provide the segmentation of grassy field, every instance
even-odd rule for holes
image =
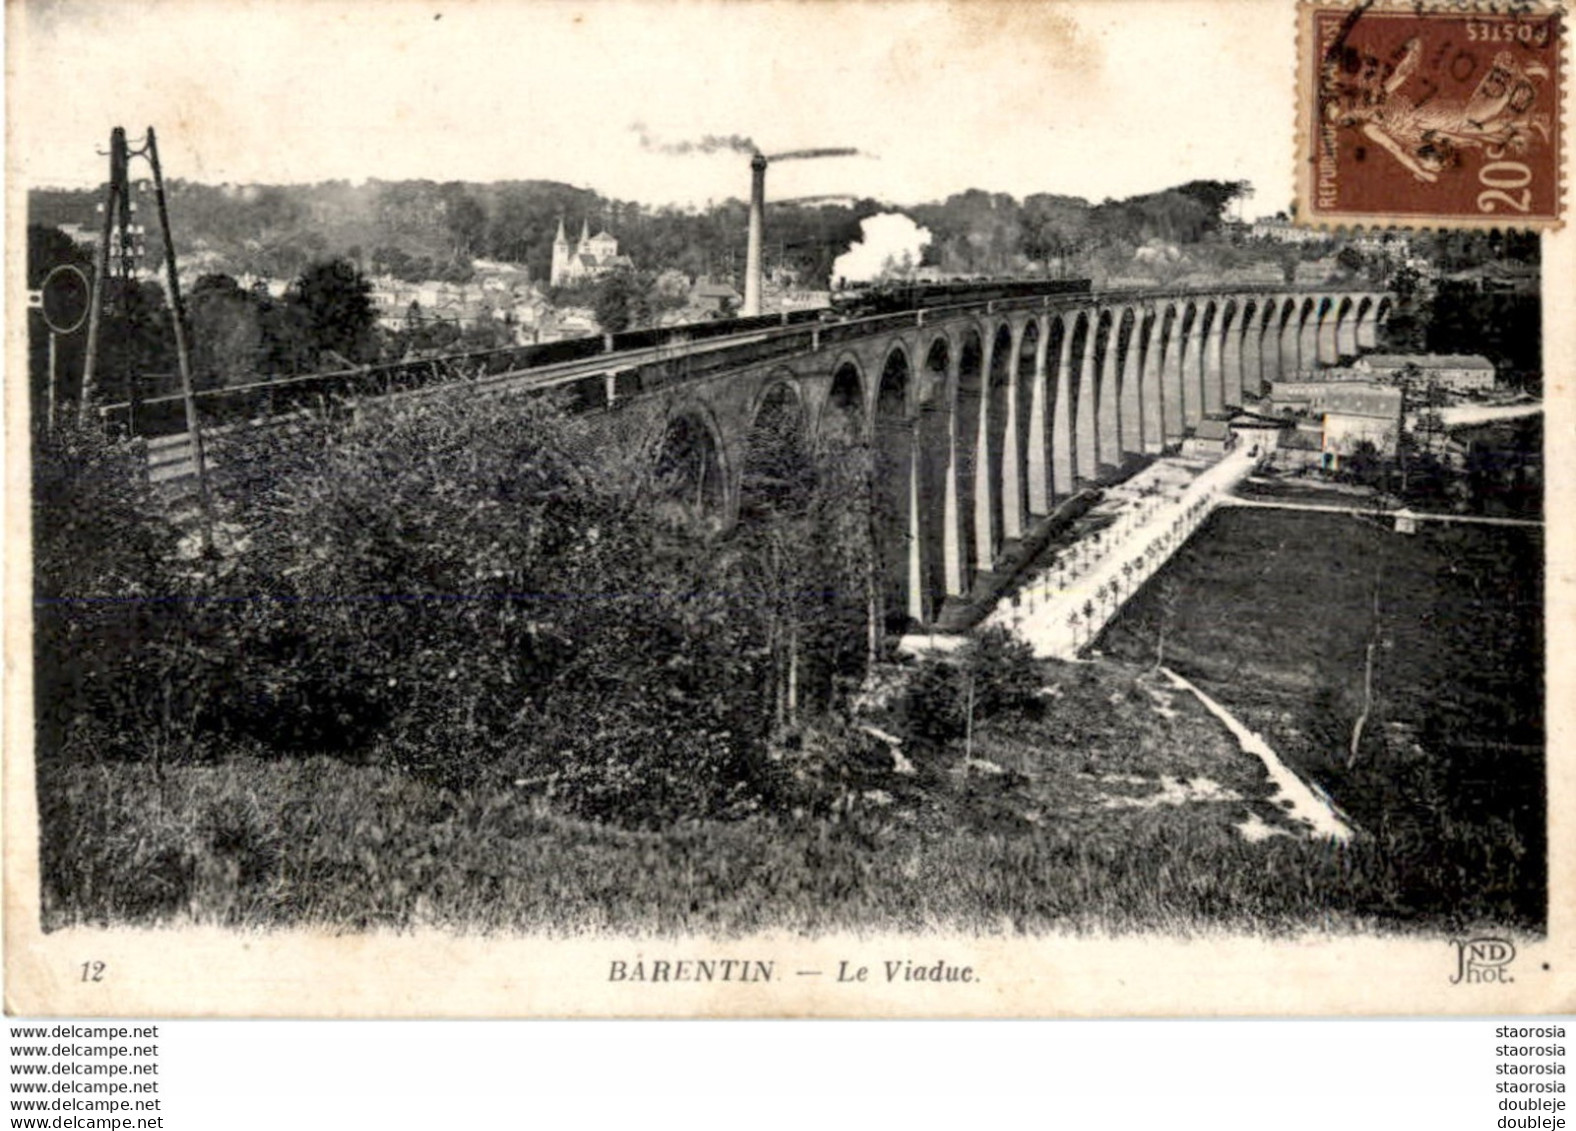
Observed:
[[[1305,477],[1282,476],[1246,480],[1235,488],[1236,493],[1244,498],[1303,503],[1326,506],[1341,506],[1356,510],[1378,508],[1375,493],[1367,489]]]
[[[831,756],[842,784],[831,802],[647,833],[568,819],[516,788],[454,789],[392,770],[320,757],[265,760],[238,756],[214,765],[169,766],[159,778],[147,764],[49,766],[41,783],[46,924],[205,922],[248,929],[303,925],[342,930],[436,926],[468,932],[735,934],[771,928],[801,931],[958,929],[992,935],[1057,931],[1163,931],[1175,934],[1440,929],[1485,918],[1480,903],[1419,919],[1406,904],[1383,852],[1372,841],[1343,846],[1277,835],[1252,843],[1237,830],[1251,814],[1272,828],[1283,825],[1260,768],[1187,696],[1169,696],[1156,680],[1128,665],[1046,665],[1046,710],[997,716],[974,732],[968,768],[962,743],[907,749],[915,772],[901,775],[879,742],[859,757]],[[783,771],[790,779],[818,772],[813,751]]]
[[[1414,537],[1401,536],[1360,518],[1306,513],[1225,510],[1217,513],[1161,574],[1133,599],[1097,642],[1100,651],[1137,663],[1152,662],[1163,621],[1166,663],[1194,680],[1267,738],[1290,766],[1319,782],[1367,833],[1389,845],[1398,879],[1422,916],[1478,901],[1511,922],[1541,924],[1545,900],[1542,541],[1537,531],[1427,525]],[[1349,749],[1355,722],[1363,710],[1366,655],[1374,641],[1373,705],[1355,758]]]

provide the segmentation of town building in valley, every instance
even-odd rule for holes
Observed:
[[[1380,456],[1393,457],[1398,449],[1402,426],[1403,392],[1396,387],[1339,385],[1322,398],[1323,422],[1323,449],[1327,458],[1327,466],[1338,466],[1340,458],[1352,454],[1363,442],[1371,443]]]
[[[1403,391],[1394,386],[1373,382],[1334,381],[1277,381],[1272,384],[1270,397],[1274,412],[1294,415],[1317,414],[1329,411],[1366,411],[1375,408],[1387,413],[1393,403],[1399,409]]]
[[[1208,417],[1199,422],[1192,435],[1184,440],[1181,453],[1185,456],[1220,458],[1234,447],[1235,437],[1226,420],[1218,417]]]
[[[591,237],[588,224],[583,221],[581,236],[573,246],[567,237],[562,219],[560,219],[553,247],[550,280],[551,286],[572,286],[594,280],[611,271],[621,267],[633,268],[633,261],[626,255],[620,255],[617,239],[604,230]]]
[[[1369,380],[1396,382],[1402,380],[1410,367],[1415,367],[1419,380],[1424,384],[1436,384],[1447,390],[1460,393],[1492,390],[1496,383],[1496,368],[1489,359],[1480,355],[1444,354],[1400,354],[1374,353],[1358,359],[1351,368],[1369,373]]]

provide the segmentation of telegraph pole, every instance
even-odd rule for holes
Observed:
[[[91,404],[97,391],[98,356],[110,266],[111,241],[118,235],[117,265],[123,301],[128,297],[133,280],[131,267],[138,252],[135,238],[141,230],[133,227],[128,171],[131,156],[145,157],[151,166],[162,235],[167,282],[189,442],[198,483],[201,524],[200,537],[205,555],[213,549],[213,509],[201,423],[196,404],[175,252],[155,134],[150,125],[142,149],[129,151],[123,127],[115,127],[111,135],[109,183],[103,208],[104,218],[92,287],[88,333],[79,412],[84,423],[90,419]],[[128,368],[127,376],[132,428],[134,432],[140,396],[138,376]],[[128,366],[135,364],[128,354]]]
[[[196,406],[183,308],[164,185],[154,129],[148,126],[144,151],[152,170],[158,215],[164,247],[164,256],[177,350],[178,362],[189,442],[199,487],[202,548],[206,556],[213,548],[213,512],[208,480],[205,449],[200,418]]]
[[[106,282],[109,272],[111,239],[114,234],[118,203],[124,200],[127,194],[126,174],[128,155],[124,128],[116,127],[112,131],[110,153],[110,173],[105,202],[102,207],[104,216],[97,252],[89,312],[89,322],[79,406],[80,419],[85,423],[90,417],[92,401],[96,392],[97,360],[106,295]]]

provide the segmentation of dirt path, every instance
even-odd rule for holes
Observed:
[[[1220,505],[1238,507],[1354,515],[1387,522],[1393,522],[1403,509],[1378,509],[1356,505],[1349,506],[1298,501],[1231,496],[1220,500]],[[1433,512],[1404,508],[1404,515],[1416,521],[1526,528],[1539,528],[1545,525],[1542,520]]]
[[[1272,804],[1290,803],[1289,808],[1283,805],[1290,820],[1306,825],[1311,835],[1341,842],[1351,841],[1353,832],[1327,799],[1313,790],[1282,762],[1261,736],[1247,728],[1228,711],[1189,681],[1163,666],[1160,670],[1179,689],[1187,691],[1231,730],[1244,752],[1257,756],[1264,764],[1271,780],[1277,787],[1277,794],[1270,799]]]
[[[1461,405],[1442,408],[1439,413],[1446,428],[1489,423],[1539,414],[1544,410],[1541,403],[1503,406],[1481,405]]]

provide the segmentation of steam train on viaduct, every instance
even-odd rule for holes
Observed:
[[[868,317],[911,310],[936,308],[1047,294],[1089,294],[1092,282],[1087,278],[1056,280],[1014,277],[1010,278],[980,278],[930,281],[887,280],[843,286],[833,291],[830,309],[834,315],[845,317]]]
[[[1089,294],[1089,279],[978,278],[935,282],[886,280],[834,290],[829,306],[567,339],[553,342],[447,354],[205,390],[196,395],[196,408],[209,425],[239,424],[301,410],[354,402],[356,398],[401,393],[462,379],[485,381],[520,375],[523,371],[591,360],[605,354],[631,351],[678,352],[617,375],[610,388],[601,375],[551,381],[569,392],[571,406],[583,412],[608,407],[614,400],[655,387],[703,375],[712,366],[737,363],[742,355],[683,350],[693,344],[771,331],[773,339],[741,347],[762,356],[800,348],[785,328],[817,329],[823,334],[844,323],[907,312],[1050,294]],[[177,393],[106,406],[101,411],[108,425],[121,433],[153,437],[179,435],[187,429],[183,400]]]

